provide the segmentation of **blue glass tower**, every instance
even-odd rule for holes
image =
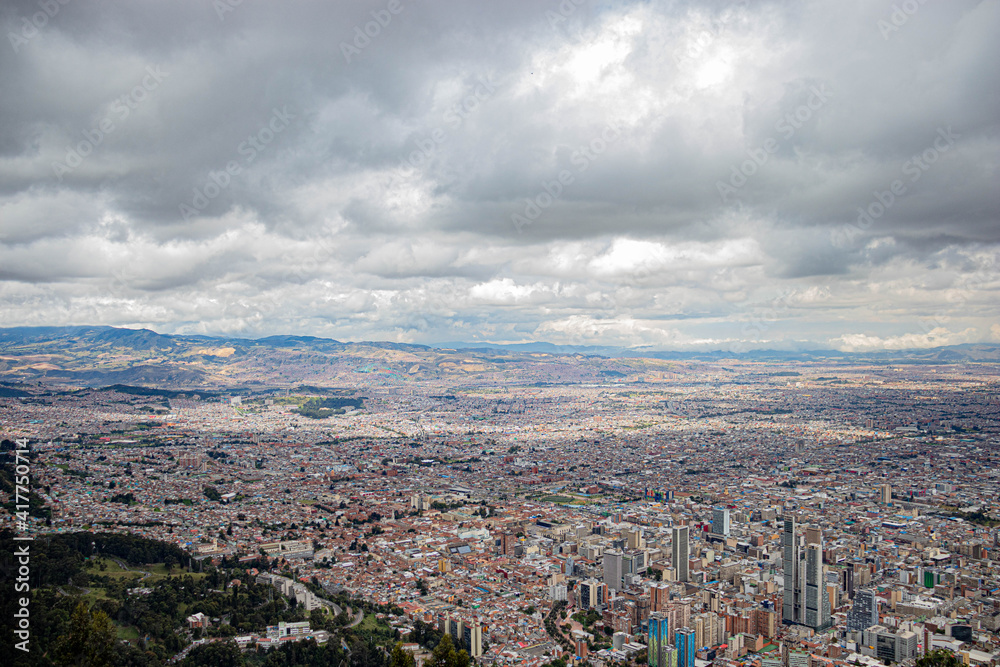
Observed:
[[[695,653],[698,647],[695,644],[695,630],[686,627],[676,630],[674,640],[674,644],[677,651],[677,667],[694,667]]]

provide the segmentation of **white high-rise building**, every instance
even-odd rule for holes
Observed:
[[[852,609],[848,612],[846,626],[848,631],[857,632],[863,631],[877,624],[879,620],[877,599],[874,590],[870,589],[862,589],[856,593],[853,603]]]
[[[621,551],[613,550],[606,550],[603,555],[604,577],[604,582],[608,588],[616,591],[622,589],[623,561],[623,555]]]
[[[713,508],[712,533],[716,535],[728,536],[730,533],[730,510],[726,508]]]

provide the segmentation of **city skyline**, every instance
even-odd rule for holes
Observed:
[[[1000,75],[1000,0],[351,0],[4,0],[0,12],[0,576],[12,665],[441,667],[1000,667]]]

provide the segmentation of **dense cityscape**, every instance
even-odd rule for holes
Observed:
[[[233,642],[247,655],[287,642],[330,642],[338,616],[351,628],[380,627],[422,666],[445,634],[476,663],[520,665],[635,663],[653,667],[754,665],[760,667],[912,663],[929,652],[947,648],[965,664],[988,665],[1000,662],[1000,576],[995,559],[1000,521],[1000,407],[995,364],[678,362],[641,372],[606,371],[605,382],[483,382],[401,377],[337,387],[297,385],[212,390],[159,389],[126,385],[87,388],[9,382],[0,403],[0,429],[12,466],[19,442],[30,442],[31,513],[5,512],[3,527],[33,535],[122,532],[177,547],[171,566],[194,575],[238,569],[289,602],[303,618],[253,628],[190,603],[163,658],[185,660],[193,647]],[[58,582],[60,595],[105,595],[73,578]],[[120,576],[152,576],[154,570],[122,562]],[[119,642],[143,643],[124,622]],[[563,355],[544,355],[547,363],[585,364]],[[5,486],[3,501],[13,510],[15,490]]]
[[[5,631],[0,667],[1000,667],[1000,44],[1000,0],[171,0],[0,0],[0,609]]]

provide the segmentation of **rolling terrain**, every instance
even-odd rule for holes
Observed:
[[[1000,358],[1000,346],[967,345],[933,349],[849,354],[832,350],[788,351],[757,350],[737,355],[729,352],[688,352],[559,346],[543,343],[528,345],[478,345],[454,343],[452,348],[385,342],[345,342],[308,336],[274,336],[258,339],[158,334],[151,330],[96,327],[29,327],[0,329],[0,380],[8,392],[17,392],[17,384],[37,382],[78,386],[102,386],[121,384],[151,387],[217,389],[240,387],[286,387],[305,383],[320,386],[401,386],[414,383],[487,386],[492,385],[630,382],[654,380],[694,370],[702,364],[725,360],[760,368],[770,364],[801,363],[935,364],[996,363]]]

